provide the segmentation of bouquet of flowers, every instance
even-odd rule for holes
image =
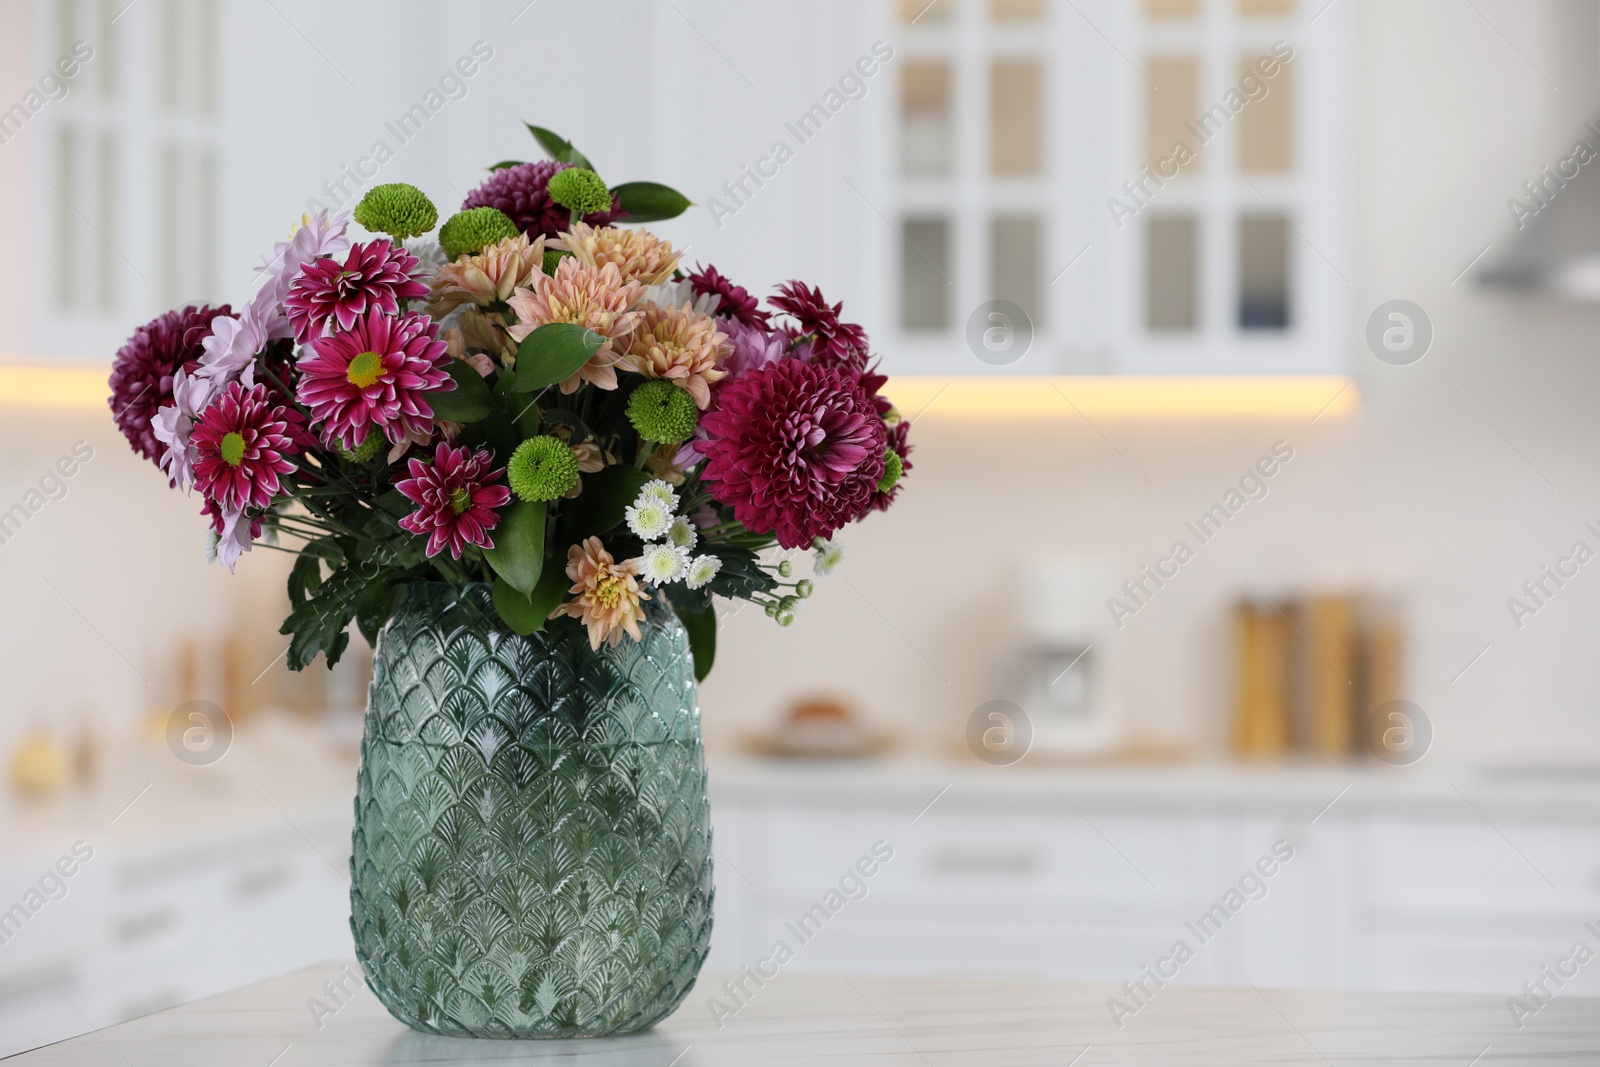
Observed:
[[[501,163],[441,227],[430,199],[410,184],[378,185],[352,212],[369,239],[349,234],[350,217],[321,210],[263,259],[260,288],[247,305],[181,307],[139,328],[115,358],[109,403],[127,440],[184,492],[199,491],[217,559],[230,568],[256,543],[298,554],[289,579],[288,664],[298,671],[322,653],[331,666],[346,648],[351,620],[373,642],[408,581],[493,582],[492,602],[506,626],[524,635],[569,617],[585,627],[592,647],[638,638],[643,601],[664,596],[685,624],[702,679],[714,655],[713,595],[751,600],[785,626],[813,585],[792,580],[791,550],[814,550],[820,574],[838,561],[837,530],[891,504],[910,465],[906,423],[883,395],[865,334],[814,288],[792,281],[763,303],[710,265],[687,273],[671,243],[632,225],[672,218],[692,205],[672,188],[643,181],[610,187],[568,140],[530,125],[551,160]]]

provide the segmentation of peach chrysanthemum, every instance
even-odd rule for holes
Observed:
[[[675,382],[687,391],[701,410],[706,410],[710,401],[709,385],[725,377],[727,373],[717,365],[734,351],[730,338],[718,330],[714,319],[696,311],[687,303],[680,307],[646,304],[642,320],[624,344],[624,350],[618,362],[623,368],[653,379],[667,379]]]
[[[639,282],[647,286],[660,284],[671,277],[681,257],[681,253],[674,251],[670,243],[642,229],[624,229],[613,227],[596,227],[578,221],[551,243],[551,248],[568,251],[578,260],[590,266],[616,265],[625,280]]]
[[[516,288],[528,286],[542,271],[544,248],[543,235],[530,242],[526,234],[517,234],[487,247],[475,254],[462,256],[440,267],[432,280],[427,312],[435,318],[441,318],[456,308],[467,304],[488,305],[508,300]]]
[[[498,357],[501,364],[508,369],[514,368],[518,346],[511,338],[501,320],[501,316],[472,305],[461,311],[456,320],[465,346],[484,350]]]
[[[624,343],[642,316],[640,312],[631,310],[642,298],[645,287],[637,282],[624,281],[616,265],[590,266],[573,257],[564,257],[553,276],[540,275],[534,278],[531,288],[518,289],[508,301],[519,322],[509,330],[511,339],[518,343],[540,326],[552,323],[572,323],[584,326],[607,339],[582,368],[560,384],[561,393],[574,393],[584,380],[602,389],[616,389],[617,381],[613,365],[616,360],[616,344]]]
[[[617,564],[598,537],[591,536],[583,544],[569,547],[566,572],[573,583],[569,591],[575,598],[557,607],[548,618],[568,616],[578,619],[587,629],[592,649],[597,650],[603,641],[615,648],[624,632],[637,641],[641,638],[639,623],[643,617],[641,601],[651,599],[640,588],[636,579],[639,560],[630,560]]]

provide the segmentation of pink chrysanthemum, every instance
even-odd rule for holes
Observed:
[[[884,471],[886,428],[856,376],[835,368],[786,358],[723,384],[716,408],[701,419],[708,438],[694,445],[709,460],[702,475],[718,501],[733,508],[737,519],[754,533],[774,532],[783,548],[803,548],[865,514]]]
[[[419,261],[405,249],[384,238],[353,246],[342,264],[335,258],[319,258],[305,265],[293,283],[284,305],[297,341],[304,343],[335,326],[341,330],[350,330],[358,318],[375,309],[390,315],[398,314],[400,300],[427,297],[429,286],[415,277]]]
[[[161,407],[173,405],[173,378],[181,368],[193,373],[199,368],[203,353],[202,344],[209,335],[214,318],[233,314],[228,304],[214,309],[203,305],[180,308],[166,313],[138,328],[117,354],[109,382],[111,394],[108,400],[115,422],[135,451],[159,465],[165,449],[153,431],[151,422]]]
[[[208,499],[216,500],[224,509],[268,508],[283,487],[279,476],[293,472],[296,466],[285,457],[298,451],[303,438],[299,413],[274,403],[265,385],[247,386],[233,381],[201,414],[189,440],[195,455],[194,482]]]
[[[456,388],[445,368],[451,360],[445,342],[437,338],[437,323],[415,312],[395,319],[375,309],[356,321],[352,329],[312,340],[314,355],[298,363],[302,375],[297,391],[299,401],[311,410],[312,420],[322,424],[323,439],[353,450],[363,444],[370,430],[377,428],[394,444],[430,431],[434,412],[425,394]]]
[[[572,212],[550,199],[547,188],[550,176],[573,165],[551,161],[537,161],[497,170],[464,199],[461,210],[487,206],[496,208],[508,216],[518,228],[531,238],[541,235],[553,237],[569,227]],[[614,194],[612,211],[585,215],[583,221],[595,226],[606,226],[624,215]]]
[[[652,598],[640,589],[637,579],[640,561],[636,558],[617,564],[599,538],[591,536],[581,545],[569,545],[566,568],[567,576],[573,583],[568,592],[575,598],[558,606],[548,618],[554,619],[563,616],[575,617],[587,630],[592,649],[598,649],[602,641],[615,648],[625,632],[636,641],[641,639],[640,621],[645,617],[641,602]]]
[[[262,527],[259,518],[249,518],[242,508],[222,507],[214,500],[208,498],[204,502],[201,513],[209,518],[214,541],[215,558],[233,572],[240,555],[250,551],[254,540],[260,536]]]
[[[617,362],[625,369],[652,379],[670,380],[686,390],[702,411],[710,405],[710,385],[724,378],[727,373],[718,366],[733,350],[728,336],[717,329],[717,320],[697,312],[687,303],[682,308],[646,303],[642,319],[622,346],[623,351]]]
[[[745,287],[737,285],[724,276],[713,266],[706,266],[687,276],[697,297],[709,294],[718,296],[719,301],[714,313],[718,316],[731,318],[747,326],[765,330],[769,329],[770,313],[760,309],[758,300]]]
[[[532,288],[517,290],[508,302],[519,323],[508,330],[512,340],[518,343],[540,326],[552,323],[581,324],[607,340],[580,370],[559,384],[562,393],[574,393],[584,380],[605,391],[618,388],[614,365],[618,357],[617,347],[626,345],[627,338],[643,315],[631,309],[644,297],[644,287],[641,283],[624,281],[617,266],[608,263],[598,268],[584,264],[574,257],[564,257],[553,276],[540,275],[534,279]]]
[[[510,501],[510,491],[506,486],[489,484],[503,478],[504,470],[490,470],[494,458],[486,451],[471,452],[465,447],[454,447],[442,441],[436,447],[434,463],[428,464],[412,457],[408,464],[410,478],[394,483],[400,493],[418,505],[416,510],[398,521],[405,530],[428,537],[426,555],[432,557],[448,547],[453,558],[459,559],[466,544],[487,548],[493,545],[488,533],[497,526],[500,517],[496,510]]]
[[[810,339],[810,360],[822,365],[843,367],[858,373],[865,368],[869,355],[869,345],[865,332],[860,326],[839,320],[842,303],[829,306],[818,289],[797,281],[792,281],[780,287],[780,296],[769,299],[772,305],[793,317],[797,324],[799,335]]]

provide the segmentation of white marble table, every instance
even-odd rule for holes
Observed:
[[[625,1067],[694,1067],[808,1064],[945,1067],[1157,1065],[1440,1065],[1444,1067],[1600,1063],[1600,1000],[1557,997],[1518,1030],[1502,997],[1357,993],[1167,986],[1119,1029],[1111,1021],[1106,998],[1121,994],[1110,986],[1026,981],[779,974],[718,1028],[708,1002],[730,975],[708,971],[677,1013],[650,1033],[622,1039],[548,1042],[466,1041],[417,1035],[390,1018],[366,989],[351,980],[355,965],[334,962],[131,1021],[6,1060],[21,1067],[61,1064],[127,1067],[326,1067],[383,1064],[427,1065],[483,1062]],[[336,1011],[313,1012],[313,997]],[[351,994],[329,997],[342,981]]]

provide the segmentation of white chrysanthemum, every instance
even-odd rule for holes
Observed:
[[[678,517],[673,522],[667,533],[667,540],[673,547],[687,552],[693,549],[698,541],[698,532],[686,517]]]
[[[844,557],[844,550],[842,545],[837,542],[817,540],[814,554],[815,558],[814,569],[818,575],[828,575],[838,566]]]
[[[660,479],[655,479],[646,483],[641,489],[635,502],[635,507],[641,507],[648,501],[658,502],[667,512],[669,516],[676,511],[678,504],[678,497],[676,492],[670,484]]]
[[[673,516],[671,507],[654,498],[641,497],[638,503],[625,509],[626,522],[630,530],[643,541],[654,541],[666,535],[672,524]]]
[[[686,279],[671,281],[648,287],[645,292],[644,300],[665,307],[679,308],[688,303],[694,312],[709,316],[713,314],[720,302],[720,297],[713,293],[707,293],[697,297],[694,293],[692,283]]]
[[[716,556],[702,555],[695,558],[689,566],[686,581],[686,585],[691,589],[699,589],[713,581],[720,571],[723,562]]]
[[[680,580],[685,576],[689,569],[688,557],[686,553],[667,544],[653,544],[646,547],[640,559],[639,573],[647,580],[656,584],[663,584]]]

